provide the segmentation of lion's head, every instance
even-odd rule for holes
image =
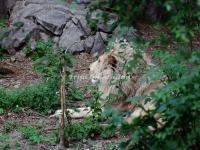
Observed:
[[[99,83],[99,91],[103,93],[102,97],[105,98],[111,94],[115,94],[120,92],[118,91],[122,91],[125,95],[129,95],[130,93],[134,91],[132,80],[131,81],[130,76],[127,76],[126,71],[120,66],[123,66],[127,61],[132,59],[132,54],[131,50],[132,50],[129,46],[128,48],[120,47],[118,42],[111,51],[100,56],[97,61],[96,61],[90,65],[90,76],[92,80],[93,83]],[[125,79],[126,81],[119,85],[120,84],[114,84],[117,82],[121,80],[121,79]]]

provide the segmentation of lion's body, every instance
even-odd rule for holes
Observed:
[[[133,67],[132,70],[135,74],[135,76],[130,76],[127,72],[125,68],[128,62],[134,59],[134,52],[130,45],[126,42],[126,47],[120,47],[120,43],[116,43],[115,47],[109,52],[104,54],[98,58],[98,60],[91,64],[90,69],[90,74],[93,81],[95,80],[99,83],[98,88],[102,94],[101,98],[103,99],[102,104],[103,106],[107,102],[106,99],[110,95],[118,95],[114,100],[110,102],[115,108],[119,108],[123,110],[128,111],[132,110],[133,112],[130,119],[129,117],[127,122],[131,122],[136,116],[143,115],[146,113],[136,106],[132,105],[126,101],[127,98],[133,96],[142,96],[147,95],[158,87],[162,85],[160,81],[156,81],[148,82],[147,78],[145,78],[141,72],[137,73]],[[145,53],[143,53],[143,60],[141,60],[137,63],[149,66],[154,65],[151,60],[149,56]],[[146,110],[154,108],[154,102],[150,102],[145,104],[142,100],[141,104]],[[118,82],[124,79],[126,80],[119,83]],[[119,79],[122,77],[123,79]]]

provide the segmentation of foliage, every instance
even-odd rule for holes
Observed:
[[[101,126],[100,128],[99,123],[92,118],[88,118],[86,119],[82,122],[76,122],[71,125],[66,125],[65,128],[65,133],[66,139],[71,140],[69,141],[76,140],[81,140],[91,137],[89,138],[93,138],[98,135],[99,135],[101,131]]]
[[[50,137],[46,137],[42,135],[42,132],[31,126],[26,126],[24,127],[19,127],[17,130],[22,133],[24,137],[30,140],[31,142],[36,143],[41,143],[43,142],[52,144],[50,143],[52,143],[52,139]]]
[[[7,134],[8,133],[14,129],[15,129],[17,125],[15,121],[6,121],[4,124],[4,130]]]
[[[62,65],[64,62],[63,62],[62,58],[64,57],[64,59],[68,61],[65,62],[66,63],[68,68],[71,68],[73,65],[73,58],[70,53],[62,54],[54,54],[50,53],[36,60],[35,63],[34,67],[40,75],[41,75],[45,78],[57,79],[60,78],[60,69]],[[67,70],[66,73],[67,77],[70,73],[69,70]],[[68,81],[70,81],[70,78],[67,78]]]
[[[105,127],[105,128],[101,126],[100,122],[102,121],[103,116],[101,116],[102,107],[99,102],[100,95],[98,91],[97,93],[97,89],[94,89],[93,92],[94,97],[90,100],[87,101],[86,105],[90,107],[92,112],[92,115],[84,119],[83,121],[79,122],[74,122],[70,124],[65,125],[65,137],[70,141],[83,141],[87,139],[92,138],[100,137],[105,139],[110,137],[114,135],[112,134],[115,133],[115,127],[111,126]],[[57,134],[56,137],[58,137]]]
[[[92,5],[91,6],[91,11],[95,11],[99,9],[106,11],[110,11],[115,13],[120,16],[119,17],[119,24],[127,26],[127,25],[131,26],[138,22],[139,21],[157,21],[162,22],[166,25],[169,26],[170,30],[174,33],[176,38],[180,40],[182,42],[189,42],[194,35],[197,30],[199,26],[200,16],[199,10],[200,8],[199,1],[197,0],[181,0],[183,1],[178,0],[174,1],[170,0],[158,0],[154,1],[150,0],[140,0],[142,1],[134,0],[107,0],[107,2],[103,1],[104,2],[98,1],[94,1]],[[149,20],[150,18],[154,18],[153,20]]]
[[[145,99],[148,101],[153,99],[156,100],[156,109],[152,111],[145,117],[140,117],[133,121],[133,124],[129,125],[125,124],[123,127],[123,133],[132,133],[132,139],[122,146],[127,146],[131,149],[193,149],[197,149],[199,145],[200,128],[199,123],[200,123],[199,112],[200,101],[199,100],[200,96],[199,92],[200,84],[200,76],[199,67],[200,53],[199,49],[192,52],[186,51],[177,52],[175,55],[167,52],[159,51],[155,52],[155,56],[160,58],[162,62],[161,68],[165,74],[168,78],[168,82],[166,86],[162,88],[151,94],[151,98]],[[161,117],[164,122],[166,122],[162,128],[157,127],[157,122],[152,116],[158,113],[161,114]],[[149,125],[156,129],[153,133],[149,131]]]
[[[5,150],[9,149],[13,149],[13,148],[17,150],[21,149],[20,148],[20,142],[18,140],[14,141],[11,141],[10,138],[11,138],[10,134],[4,134],[0,133],[0,149]]]
[[[40,58],[53,51],[53,42],[50,40],[49,39],[46,43],[44,40],[39,40],[36,42],[35,49],[32,49],[31,45],[31,41],[29,41],[28,45],[23,49],[24,53],[28,56],[32,55],[32,59],[35,60],[39,59]]]
[[[19,108],[30,108],[37,111],[41,112],[45,114],[49,112],[50,110],[58,108],[59,104],[59,99],[56,93],[58,91],[58,87],[56,82],[49,82],[51,81],[43,83],[35,84],[34,84],[24,88],[7,90],[8,89],[0,88],[0,108],[4,110],[8,110],[11,109],[15,110],[19,110]]]
[[[114,128],[113,128],[110,126],[103,128],[100,124],[99,120],[93,117],[87,117],[89,118],[85,118],[82,122],[74,122],[73,124],[69,124],[65,126],[65,135],[66,139],[67,139],[72,142],[73,141],[83,141],[90,138],[95,138],[100,137],[105,139],[110,137],[113,136],[113,132],[115,132]]]
[[[60,76],[60,71],[61,67],[65,62],[67,68],[72,68],[74,61],[73,56],[69,53],[63,48],[53,48],[53,43],[52,41],[48,41],[46,42],[43,40],[39,40],[38,42],[37,40],[36,46],[34,52],[31,48],[30,45],[24,49],[25,53],[28,55],[32,54],[32,57],[34,61],[34,69],[42,76],[46,79],[57,80],[59,80]],[[66,74],[67,76],[71,73],[67,69]],[[67,78],[68,82],[70,79],[71,78]]]
[[[8,27],[7,26],[7,20],[5,19],[0,19],[0,29]]]
[[[10,143],[9,140],[10,136],[8,134],[4,134],[0,133],[0,148],[4,150],[9,149],[11,145],[11,141]]]
[[[13,26],[17,28],[18,29],[22,28],[24,25],[24,23],[20,21],[16,21],[18,22],[14,22]]]

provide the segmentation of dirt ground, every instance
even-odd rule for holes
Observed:
[[[4,140],[1,136],[1,134],[7,132],[4,130],[8,128],[8,123],[14,122],[16,127],[19,126],[31,126],[43,132],[44,137],[49,137],[50,140],[54,141],[55,136],[55,132],[56,132],[59,126],[58,124],[58,120],[54,118],[50,118],[46,116],[44,116],[31,110],[26,110],[26,111],[18,113],[14,112],[12,112],[2,115],[0,115],[0,145],[0,149],[5,149],[5,144],[9,144],[9,148],[8,146],[7,149],[16,150],[14,149],[27,150],[52,150],[56,149],[57,145],[56,143],[46,144],[48,143],[33,144],[30,140],[25,138],[21,133],[14,129],[9,133],[9,138]],[[121,139],[123,139],[124,138],[118,135],[110,139],[103,140],[97,138],[93,139],[89,139],[86,141],[81,141],[73,143],[70,143],[70,149],[74,150],[78,150],[83,149],[83,150],[98,149],[102,150],[105,149],[105,150],[112,149],[117,149],[117,145]],[[17,145],[16,147],[16,143],[20,143]],[[79,121],[81,120],[76,120]]]

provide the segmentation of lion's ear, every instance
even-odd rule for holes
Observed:
[[[111,55],[108,55],[108,64],[112,66],[112,67],[116,67],[117,61],[115,57]]]

